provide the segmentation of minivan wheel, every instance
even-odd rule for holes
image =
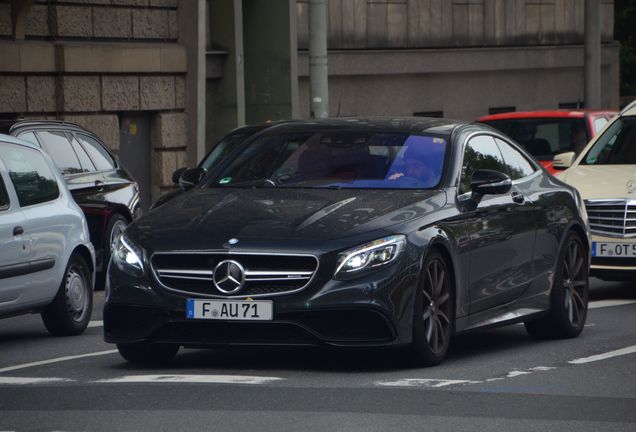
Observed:
[[[68,336],[80,334],[85,330],[91,317],[93,301],[92,275],[84,257],[74,252],[70,258],[65,270],[64,276],[54,300],[42,311],[41,316],[45,326],[52,335],[59,336]]]
[[[132,343],[134,344],[117,344],[117,347],[121,356],[130,363],[146,365],[156,365],[168,362],[174,358],[180,347],[179,345],[167,344]]]
[[[118,236],[122,234],[129,222],[125,217],[119,214],[114,214],[110,219],[106,228],[104,237],[102,243],[103,250],[102,255],[102,270],[96,274],[96,289],[100,290],[104,288],[108,265],[111,255],[111,246]]]
[[[425,261],[416,292],[413,322],[413,340],[411,350],[412,358],[416,364],[423,366],[430,366],[437,365],[445,358],[453,331],[454,319],[454,311],[453,284],[444,257],[436,250],[432,250],[428,255]]]
[[[587,314],[589,293],[588,278],[588,260],[587,253],[579,236],[574,232],[570,232],[559,257],[551,295],[551,307],[548,315],[543,318],[525,323],[526,329],[530,335],[538,339],[572,338],[578,336],[584,328]]]

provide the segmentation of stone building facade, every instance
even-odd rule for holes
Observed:
[[[0,0],[0,118],[49,118],[77,122],[101,136],[153,197],[172,186],[171,173],[180,166],[191,165],[224,133],[247,122],[309,116],[308,63],[308,0]],[[490,112],[568,107],[583,103],[583,0],[328,0],[329,39],[330,115],[432,115],[471,120]],[[613,0],[601,0],[602,52],[602,107],[618,108],[619,68],[619,45],[613,41]]]
[[[0,1],[0,118],[42,118],[69,121],[82,125],[97,134],[114,152],[119,153],[124,165],[133,165],[138,171],[134,177],[147,176],[138,180],[143,185],[151,185],[154,196],[171,184],[171,173],[178,167],[186,164],[186,105],[185,86],[187,71],[186,49],[179,43],[178,0],[66,0],[53,1],[35,0],[31,1]],[[147,145],[146,161],[127,160],[122,133],[134,139],[126,145]],[[151,142],[139,143],[134,138],[138,134],[146,134]],[[17,12],[23,12],[21,22],[15,19]]]

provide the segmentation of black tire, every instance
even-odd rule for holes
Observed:
[[[526,329],[531,336],[537,339],[548,339],[571,338],[578,336],[584,328],[587,314],[589,294],[588,269],[588,259],[587,252],[579,236],[574,232],[570,232],[567,237],[559,256],[551,294],[551,306],[548,315],[543,318],[525,323]]]
[[[44,325],[51,334],[57,336],[68,336],[77,335],[83,332],[87,326],[91,317],[93,302],[93,295],[92,276],[90,268],[83,257],[77,253],[73,253],[70,258],[65,270],[64,276],[54,300],[42,311],[41,315]]]
[[[113,241],[130,222],[125,217],[120,214],[113,214],[110,219],[104,232],[104,236],[102,240],[102,246],[103,250],[102,255],[102,269],[96,275],[96,279],[95,288],[98,290],[104,290],[108,264],[111,256],[111,246]]]
[[[157,344],[138,343],[134,344],[117,344],[117,347],[121,356],[130,363],[144,365],[158,365],[166,363],[173,359],[177,353],[180,347],[179,345],[167,344]]]
[[[416,365],[423,366],[431,366],[439,364],[446,356],[454,328],[454,285],[444,257],[436,250],[432,250],[428,255],[424,263],[415,296],[413,323],[413,339],[411,349],[411,358]]]

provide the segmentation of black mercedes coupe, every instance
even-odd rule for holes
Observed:
[[[251,136],[239,149],[193,188],[132,223],[113,245],[104,312],[105,341],[115,343],[126,361],[142,363],[166,361],[175,356],[179,348],[248,345],[312,345],[342,347],[406,347],[405,353],[422,365],[435,365],[444,359],[453,335],[474,329],[523,322],[530,335],[537,338],[575,338],[583,329],[587,312],[590,238],[586,212],[577,191],[545,172],[520,146],[488,126],[440,119],[410,118],[357,118],[281,122]]]

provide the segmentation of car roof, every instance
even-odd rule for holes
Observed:
[[[416,117],[403,116],[405,117],[345,117],[318,119],[298,120],[294,120],[279,122],[266,129],[264,133],[294,132],[300,129],[305,130],[323,130],[327,129],[357,131],[399,132],[408,133],[431,133],[443,135],[448,135],[458,126],[470,124],[469,122],[457,120],[438,118]]]
[[[621,116],[628,115],[628,116],[632,116],[636,115],[636,100],[634,100],[626,106],[623,109],[620,113]]]
[[[11,144],[20,145],[31,148],[35,149],[40,150],[39,147],[32,143],[28,141],[9,135],[0,133],[0,143],[7,143]]]
[[[476,121],[486,121],[501,120],[520,119],[543,118],[583,118],[588,113],[592,114],[597,113],[615,113],[618,111],[612,110],[544,110],[540,111],[525,111],[511,112],[482,116]]]
[[[47,120],[16,119],[12,120],[0,120],[0,132],[7,134],[10,134],[19,129],[30,127],[60,127],[69,130],[73,130],[86,133],[94,134],[81,126],[75,123],[57,120]]]

